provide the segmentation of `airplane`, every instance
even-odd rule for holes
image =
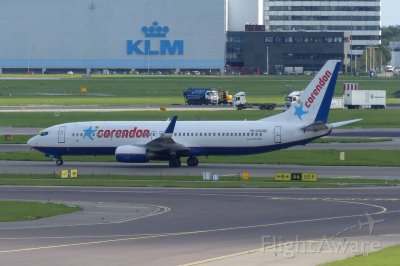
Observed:
[[[169,161],[169,167],[181,167],[181,157],[187,157],[187,166],[192,167],[198,166],[198,156],[225,155],[240,155],[262,153],[283,149],[297,145],[304,145],[316,139],[330,134],[333,128],[356,122],[362,119],[357,119],[335,123],[327,123],[331,103],[341,62],[336,60],[329,60],[308,85],[298,102],[282,113],[255,121],[177,121],[177,115],[168,121],[102,121],[80,122],[60,124],[50,127],[28,140],[27,144],[34,149],[45,154],[47,157],[55,159],[58,166],[63,164],[62,157],[66,155],[114,155],[117,162],[128,163],[144,163],[153,160]]]
[[[368,226],[370,233],[371,237],[373,233],[375,225],[381,223],[385,221],[385,219],[380,219],[374,220],[369,213],[366,212],[365,214],[367,219],[367,221],[365,222],[358,221],[359,225],[359,228],[361,231],[364,226]]]

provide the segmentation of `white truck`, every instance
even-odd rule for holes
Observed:
[[[251,103],[253,104],[247,103],[246,99],[245,92],[240,92],[234,95],[234,100],[233,102],[234,106],[237,110],[241,110],[250,108],[264,110],[271,110],[275,109],[276,105],[275,103]]]
[[[294,91],[285,97],[285,103],[284,105],[286,109],[289,109],[293,103],[297,102],[299,99],[299,98],[303,91]]]
[[[345,91],[344,98],[344,106],[350,109],[368,108],[375,109],[381,109],[386,108],[386,90],[351,90],[349,91]]]

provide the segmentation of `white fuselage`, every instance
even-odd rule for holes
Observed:
[[[173,140],[191,149],[190,155],[233,155],[258,153],[270,151],[300,144],[305,144],[315,138],[328,134],[329,130],[314,132],[308,131],[304,132],[299,124],[275,123],[264,121],[178,121],[173,132]],[[133,122],[129,121],[107,122],[86,122],[68,123],[54,126],[44,130],[48,134],[35,136],[29,141],[29,145],[38,150],[47,154],[58,156],[67,155],[80,155],[85,154],[98,155],[105,154],[113,155],[117,147],[125,145],[143,146],[150,141],[160,137],[168,125],[169,121],[155,121]]]

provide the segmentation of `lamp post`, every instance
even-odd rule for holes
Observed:
[[[267,47],[267,74],[269,74],[269,48],[267,45],[266,49]]]

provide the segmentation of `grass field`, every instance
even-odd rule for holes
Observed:
[[[0,173],[0,185],[18,185],[41,186],[93,186],[116,187],[180,187],[203,188],[242,188],[246,187],[257,188],[340,188],[374,186],[395,186],[400,185],[400,180],[364,179],[334,178],[319,178],[317,182],[288,182],[276,181],[271,177],[252,177],[247,181],[242,181],[239,176],[221,177],[219,181],[203,181],[202,177],[194,176],[125,176],[103,175],[81,175],[75,179],[60,179],[56,173],[46,175],[9,175]]]
[[[400,166],[400,150],[350,150],[346,151],[338,150],[281,150],[273,152],[261,154],[237,156],[210,156],[208,159],[204,157],[199,157],[200,163],[221,163],[244,164],[272,164],[283,165],[287,164],[306,165],[357,166]],[[25,161],[52,161],[52,159],[47,158],[42,154],[36,151],[31,151],[27,152],[12,152],[0,153],[0,160]],[[115,157],[111,156],[64,156],[63,158],[67,166],[68,161],[93,162],[115,162]],[[346,157],[346,161],[339,161],[339,152],[345,152]]]
[[[16,201],[0,201],[0,222],[22,221],[33,220],[41,218],[54,216],[62,214],[66,214],[77,211],[81,210],[81,208],[77,206],[67,206],[63,204],[49,203],[30,202]]]
[[[206,120],[256,120],[279,113],[282,111],[248,110],[242,111],[230,110],[222,111],[142,111],[120,112],[62,112],[57,115],[51,112],[37,112],[30,113],[20,112],[0,113],[0,126],[29,127],[46,127],[67,122],[90,121],[124,121],[165,120],[174,115],[178,115],[178,121],[189,120],[193,121]],[[383,128],[396,128],[400,127],[400,119],[394,119],[400,116],[400,108],[389,108],[391,109],[373,110],[332,110],[329,117],[329,122],[335,122],[349,120],[358,118],[362,118],[363,120],[354,124],[349,125],[348,127]]]
[[[400,265],[400,245],[395,245],[397,246],[390,247],[367,255],[369,256],[360,255],[344,260],[337,261],[325,264],[322,266],[395,266]]]
[[[109,105],[150,104],[184,104],[182,92],[185,87],[202,87],[223,88],[233,93],[245,91],[249,102],[268,102],[283,103],[284,95],[291,90],[303,90],[312,77],[308,76],[223,76],[219,77],[211,76],[93,76],[88,79],[74,77],[70,78],[53,76],[29,76],[30,79],[23,79],[19,76],[15,76],[15,79],[0,79],[0,105],[9,106],[16,106],[34,104],[53,104],[68,105],[91,104]],[[341,76],[338,81],[335,92],[336,97],[342,95],[343,82],[358,82],[361,89],[382,89],[387,90],[388,103],[400,103],[400,99],[392,98],[393,93],[400,90],[399,78],[376,78],[372,79],[359,77]],[[80,87],[87,87],[90,91],[86,94],[80,93]],[[50,79],[35,79],[35,77]]]
[[[0,135],[0,144],[26,144],[28,140],[33,136],[31,135],[13,135],[11,141],[7,141],[3,135]]]

